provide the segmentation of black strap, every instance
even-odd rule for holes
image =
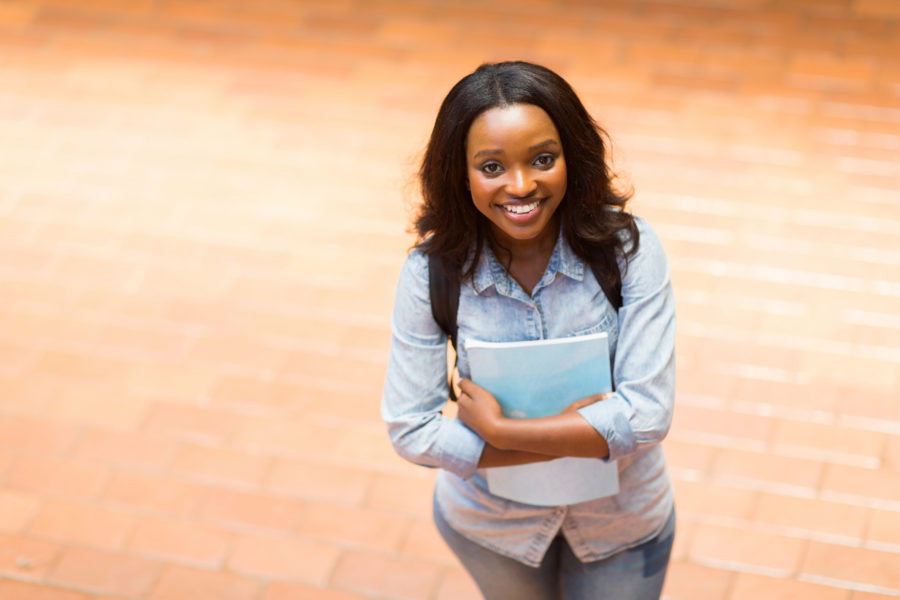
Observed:
[[[457,354],[457,336],[458,332],[457,317],[459,301],[460,285],[456,277],[450,276],[444,262],[433,254],[429,254],[429,291],[432,314],[435,321],[448,337],[454,350]],[[610,248],[598,252],[590,263],[591,270],[613,308],[618,312],[623,303],[621,291],[622,283],[614,249]],[[452,374],[448,383],[450,400],[456,401],[456,395],[452,385]]]
[[[457,353],[457,336],[458,330],[457,321],[460,287],[458,279],[449,275],[443,261],[434,254],[429,254],[429,289],[432,314],[436,322],[449,339],[456,355]],[[452,372],[448,383],[450,400],[457,401],[452,381]],[[454,364],[455,369],[457,359],[455,357]]]
[[[622,295],[622,287],[621,274],[616,259],[616,254],[614,248],[606,247],[597,251],[590,263],[591,270],[606,296],[616,312],[621,308],[623,302]]]

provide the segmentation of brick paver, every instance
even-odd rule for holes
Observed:
[[[378,413],[394,285],[406,248],[415,168],[439,103],[451,84],[482,61],[522,57],[552,66],[567,77],[614,140],[616,165],[636,191],[632,209],[655,224],[669,255],[678,306],[678,409],[666,447],[678,501],[678,537],[664,597],[670,600],[818,599],[877,600],[900,596],[900,74],[900,4],[891,0],[768,1],[764,0],[538,0],[482,4],[433,0],[205,2],[9,0],[0,3],[0,593],[3,600],[469,600],[479,593],[429,523],[433,472],[403,462],[391,449]]]

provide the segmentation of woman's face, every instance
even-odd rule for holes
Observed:
[[[498,242],[521,247],[521,243],[555,243],[557,229],[554,215],[567,190],[567,171],[560,138],[554,123],[542,108],[530,104],[515,104],[508,106],[489,109],[475,119],[468,132],[466,151],[468,183],[474,205],[490,222]]]

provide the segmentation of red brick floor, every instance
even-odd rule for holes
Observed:
[[[1,0],[0,19],[0,597],[6,600],[467,600],[478,594],[433,530],[428,515],[433,472],[406,464],[391,452],[378,412],[395,278],[412,239],[405,231],[415,188],[409,183],[438,104],[451,84],[484,60],[526,57],[563,72],[614,138],[616,164],[636,191],[633,210],[656,224],[671,258],[679,312],[678,410],[667,448],[679,507],[678,540],[665,596],[672,600],[818,599],[869,600],[900,596],[900,52],[900,4],[891,0],[447,1]]]

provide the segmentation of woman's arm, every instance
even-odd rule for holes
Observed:
[[[578,412],[609,443],[609,460],[615,460],[659,443],[665,438],[672,421],[675,386],[675,305],[668,263],[660,240],[648,223],[636,217],[640,235],[640,244],[637,253],[630,259],[626,268],[621,264],[623,305],[618,312],[619,333],[614,358],[613,378],[616,392],[606,401],[581,408]]]
[[[447,401],[447,339],[433,319],[430,302],[427,258],[415,249],[407,259],[399,277],[391,321],[392,337],[381,407],[381,414],[396,452],[405,459],[419,465],[442,468],[464,478],[471,477],[477,468],[483,451],[484,442],[479,436],[456,419],[443,416]]]
[[[583,407],[606,398],[608,394],[598,394],[576,402],[560,414],[551,416],[529,419],[511,419],[504,416],[498,402],[488,391],[467,379],[461,379],[460,384],[459,419],[482,437],[490,447],[505,451],[556,457],[566,456],[604,458],[609,455],[609,449],[605,439],[576,411]],[[497,464],[484,464],[480,462],[478,466],[501,466]],[[482,461],[486,458],[483,452]]]

